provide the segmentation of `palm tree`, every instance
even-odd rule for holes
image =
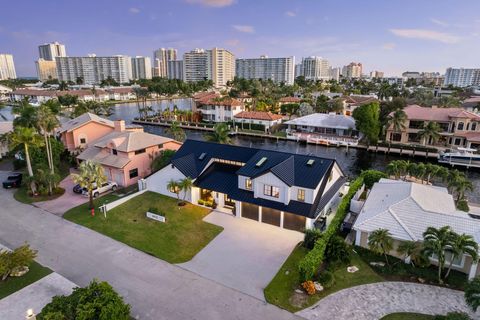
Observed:
[[[423,247],[422,243],[417,241],[404,241],[398,246],[397,251],[400,254],[404,256],[404,260],[410,259],[410,263],[414,266],[414,262],[420,259],[422,255],[422,251]]]
[[[387,165],[386,170],[386,172],[389,176],[394,175],[396,180],[400,179],[400,175],[401,173],[400,169],[400,165],[398,161],[392,161]]]
[[[441,168],[439,165],[435,165],[430,163],[427,163],[425,166],[426,181],[428,185],[430,183],[431,179],[439,175]]]
[[[13,122],[14,127],[18,126],[25,127],[35,127],[35,118],[37,109],[30,104],[28,98],[24,98],[20,103],[13,106],[12,111],[13,114],[17,115]]]
[[[478,262],[478,243],[474,240],[472,236],[464,234],[459,235],[459,234],[452,232],[452,241],[451,246],[449,252],[451,253],[449,265],[445,278],[447,278],[451,270],[454,260],[460,257],[465,253],[472,257],[473,262]]]
[[[480,305],[480,277],[477,277],[468,283],[465,289],[465,300],[468,306],[469,306],[475,313]]]
[[[170,179],[168,183],[167,184],[167,189],[171,192],[176,194],[177,196],[178,204],[180,201],[180,196],[179,196],[181,189],[178,181],[173,180],[175,179]]]
[[[185,141],[186,137],[185,131],[181,128],[177,122],[176,121],[171,124],[171,126],[166,131],[166,133],[170,134],[173,138],[173,139],[181,142]]]
[[[51,132],[59,125],[59,121],[53,113],[48,105],[43,104],[37,109],[36,120],[36,125],[41,133],[42,133],[44,137],[47,154],[48,165],[52,175],[54,173],[54,168],[53,157],[50,138]]]
[[[92,215],[94,214],[93,191],[96,186],[100,186],[107,182],[107,178],[105,174],[102,166],[98,163],[90,160],[86,160],[79,165],[80,174],[72,174],[72,180],[83,188],[87,189],[89,196],[89,209],[92,210]]]
[[[407,119],[407,115],[406,114],[403,110],[399,109],[395,110],[392,115],[387,118],[387,127],[393,126],[393,131],[396,132],[400,132],[406,128],[406,124],[405,123]]]
[[[453,186],[457,194],[457,202],[465,198],[465,191],[473,191],[474,189],[473,183],[464,175],[461,175],[459,179],[453,182]]]
[[[33,173],[30,156],[29,149],[31,147],[39,147],[43,145],[42,137],[32,128],[24,127],[16,127],[10,138],[10,148],[12,149],[20,145],[23,145],[27,164],[27,168],[29,176],[33,179]],[[36,194],[36,187],[33,181],[30,184],[32,194]]]
[[[214,127],[214,131],[205,135],[205,137],[207,141],[211,141],[223,144],[230,144],[231,140],[229,136],[229,131],[230,133],[228,126],[224,123],[217,123]]]
[[[437,229],[433,227],[429,227],[423,234],[424,240],[424,251],[427,256],[435,255],[438,260],[438,279],[439,283],[443,283],[441,274],[445,264],[445,252],[451,248],[452,244],[452,231],[449,226],[444,226],[443,228]]]
[[[189,177],[187,177],[179,181],[179,186],[180,188],[183,192],[184,193],[183,197],[183,201],[184,203],[188,192],[192,189],[193,184],[193,180]]]
[[[441,132],[441,129],[437,122],[428,122],[428,124],[424,125],[423,129],[418,132],[418,137],[422,140],[422,144],[425,145],[431,140],[433,144],[434,143],[440,138],[440,136],[439,132]]]
[[[388,254],[393,248],[393,239],[388,229],[377,229],[370,234],[368,238],[368,245],[371,250],[377,253],[385,255],[384,256],[387,264],[389,264],[388,258]]]

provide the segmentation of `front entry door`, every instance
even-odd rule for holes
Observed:
[[[235,207],[235,201],[232,199],[226,194],[224,194],[224,206],[231,207]]]

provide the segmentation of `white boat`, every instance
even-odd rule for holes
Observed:
[[[468,168],[471,167],[480,167],[480,154],[476,154],[477,150],[476,149],[459,147],[455,150],[445,151],[440,153],[438,157],[438,162],[441,163],[449,164],[453,166],[457,165],[460,166],[464,166]]]

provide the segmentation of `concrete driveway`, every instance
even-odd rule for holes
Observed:
[[[214,211],[203,220],[221,226],[225,229],[190,261],[179,265],[184,268],[224,285],[265,301],[263,290],[273,278],[298,242],[302,241],[304,234],[297,232],[283,229],[243,218],[237,218],[225,213]]]
[[[73,188],[75,184],[72,180],[70,175],[60,182],[60,187],[65,188],[65,193],[58,198],[53,200],[40,202],[35,202],[34,205],[44,210],[57,215],[61,216],[70,209],[80,205],[87,202],[88,198],[81,195],[73,192]]]

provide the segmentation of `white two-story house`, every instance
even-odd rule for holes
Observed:
[[[193,111],[201,113],[203,121],[208,122],[228,122],[233,120],[234,116],[240,113],[246,109],[243,102],[234,98],[228,97],[221,97],[220,95],[213,93],[207,93],[195,100],[195,106]]]
[[[152,191],[175,197],[174,190],[168,190],[167,184],[171,179],[180,180],[186,177],[193,178],[194,186],[186,195],[186,199],[195,204],[211,206],[213,204],[219,210],[233,214],[240,218],[246,218],[288,229],[300,231],[314,227],[317,221],[326,221],[326,217],[330,212],[329,208],[345,181],[344,173],[334,160],[305,155],[220,144],[191,140],[187,140],[173,157],[170,165],[147,178],[147,188]]]

